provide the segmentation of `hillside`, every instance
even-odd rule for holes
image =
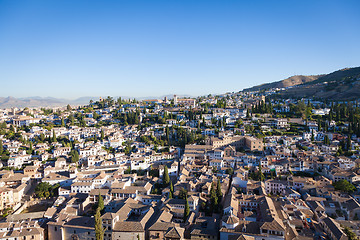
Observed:
[[[283,80],[270,83],[268,83],[252,87],[252,88],[245,89],[242,91],[256,91],[268,89],[273,88],[284,88],[298,85],[314,81],[325,75],[313,75],[309,76],[301,75],[296,75]]]
[[[338,100],[355,100],[360,98],[360,67],[355,68],[348,68],[342,69],[326,75],[322,76],[315,80],[310,82],[299,85],[281,92],[280,91],[280,95],[284,97],[291,97],[296,98],[309,97],[321,99]]]

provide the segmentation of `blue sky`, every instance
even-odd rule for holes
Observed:
[[[244,88],[263,83],[283,79],[296,74],[316,74],[327,73],[346,67],[360,66],[360,1],[345,1],[319,0],[315,1],[269,0],[234,1],[190,0],[139,1],[135,0],[97,1],[93,0],[38,0],[26,1],[0,0],[0,96],[26,97],[31,96],[74,98],[85,96],[158,96],[175,93],[179,94],[200,95],[238,91]]]

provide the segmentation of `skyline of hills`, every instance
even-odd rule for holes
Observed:
[[[6,97],[0,97],[0,108],[10,108],[14,107],[21,108],[30,107],[28,108],[47,107],[60,107],[65,106],[69,104],[73,106],[77,106],[84,105],[88,104],[90,100],[94,101],[98,100],[100,96],[87,96],[81,97],[74,99],[56,98],[52,97],[43,97],[35,96],[31,97],[17,98],[10,96]],[[157,96],[152,96],[136,98],[135,99],[139,100],[150,99],[162,99],[165,97],[172,98],[174,94],[167,94],[169,95]],[[124,99],[133,99],[135,97],[123,96],[115,96],[114,99],[120,97]],[[187,97],[193,97],[189,95],[184,94],[178,96]],[[102,96],[104,98],[108,96]]]
[[[245,92],[253,91],[257,91],[280,88],[288,88],[278,93],[280,96],[285,97],[299,98],[303,97],[322,98],[333,100],[353,100],[359,98],[360,94],[360,67],[353,68],[346,68],[338,70],[328,74],[314,75],[297,75],[278,81],[262,84],[241,90]],[[71,99],[48,97],[42,97],[38,96],[19,98],[9,96],[7,97],[0,97],[0,108],[7,108],[16,107],[20,108],[29,107],[58,107],[65,106],[68,104],[75,106],[88,104],[90,100],[95,100],[99,99],[99,96],[83,96],[75,99]],[[165,97],[172,98],[173,94],[167,94],[169,95],[157,96],[137,97],[136,100],[153,99],[162,99]],[[116,96],[115,99],[119,97],[126,99],[134,99],[134,97],[126,96]],[[178,96],[191,97],[195,97],[185,94],[180,95]]]
[[[296,86],[292,88],[287,89],[284,91],[280,92],[280,96],[286,97],[299,98],[303,97],[308,98],[326,99],[334,101],[341,100],[355,100],[360,98],[360,67],[356,67],[354,68],[346,68],[335,71],[329,74],[323,75],[318,78],[313,80]]]
[[[244,89],[243,91],[249,92],[250,91],[257,91],[274,88],[284,88],[298,85],[314,81],[323,76],[325,75],[308,75],[310,76],[302,75],[296,75],[282,80],[269,83],[266,83],[248,88]]]

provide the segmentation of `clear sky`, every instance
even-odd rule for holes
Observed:
[[[217,0],[148,0],[144,1],[132,0],[105,0],[101,1],[83,0],[34,0],[28,1],[0,0],[0,97],[12,96],[16,97],[43,96],[74,98],[85,96],[160,96],[166,94],[179,94],[200,95],[238,91],[257,84],[279,80],[298,74],[315,74],[328,73],[341,68],[360,66],[360,1],[356,0],[300,0],[249,0],[245,1]]]

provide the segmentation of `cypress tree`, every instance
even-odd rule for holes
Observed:
[[[104,229],[102,225],[101,215],[100,210],[101,209],[97,208],[95,216],[95,230],[96,240],[103,240],[104,234]]]
[[[169,129],[167,125],[166,127],[166,136],[167,142],[169,147],[170,146],[170,142]]]
[[[186,196],[186,199],[184,211],[184,223],[186,221],[190,213],[190,210],[188,200]]]
[[[170,181],[170,179],[167,166],[165,164],[164,169],[163,180],[164,186],[168,186],[168,185]]]
[[[100,209],[100,213],[104,208],[104,203],[103,198],[100,193],[99,194],[98,199],[99,197],[98,204],[98,209]]]
[[[170,190],[169,195],[169,199],[172,199],[173,198],[173,194]]]
[[[0,142],[0,156],[3,152],[3,144],[1,139]]]
[[[218,179],[217,186],[216,194],[219,202],[221,202],[222,196],[221,188],[220,179]]]
[[[218,204],[218,198],[216,192],[215,186],[214,183],[212,183],[210,191],[210,195],[211,207],[211,212],[215,212],[217,208]]]
[[[103,141],[105,136],[104,137],[104,132],[105,131],[101,130],[101,141]]]
[[[173,188],[173,184],[171,180],[170,182],[170,191],[169,198],[173,198],[174,189]]]
[[[78,163],[79,159],[79,155],[77,151],[78,150],[72,150],[70,154],[71,156],[71,162],[74,163]]]
[[[171,180],[170,183],[170,191],[173,192],[174,191],[173,186],[173,184]]]
[[[347,138],[346,147],[347,151],[350,151],[351,149],[351,138],[350,133]]]
[[[324,144],[326,145],[330,145],[330,141],[328,135],[325,135],[324,138]]]
[[[265,177],[262,171],[262,167],[260,163],[259,168],[259,177],[260,179],[258,180],[263,181],[265,180]]]
[[[53,131],[52,142],[56,142],[57,140],[54,128]]]

